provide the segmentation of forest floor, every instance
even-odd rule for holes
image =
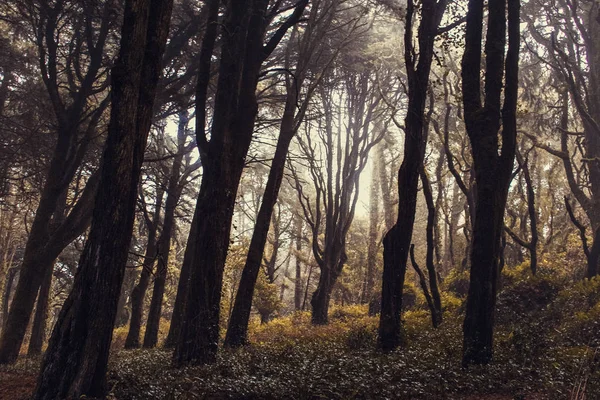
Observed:
[[[395,399],[520,400],[572,399],[571,391],[588,377],[587,399],[595,399],[600,390],[598,376],[582,373],[589,358],[584,348],[543,349],[533,360],[523,348],[518,355],[509,343],[510,335],[502,331],[497,332],[496,358],[491,366],[464,369],[460,368],[460,318],[447,315],[443,327],[436,330],[429,328],[428,314],[422,310],[407,314],[407,347],[386,355],[374,351],[377,318],[345,316],[324,327],[311,327],[306,313],[275,320],[266,325],[253,328],[251,337],[253,344],[243,349],[220,352],[217,363],[209,366],[177,369],[171,367],[171,352],[163,349],[150,350],[118,351],[111,356],[109,377],[110,399],[360,399],[383,398]],[[33,389],[39,360],[22,359],[14,366],[0,368],[0,399],[27,399]]]
[[[442,326],[432,329],[428,311],[418,302],[403,314],[407,345],[389,354],[383,354],[375,350],[378,318],[366,316],[366,306],[337,307],[331,310],[329,326],[311,326],[309,312],[297,312],[262,325],[254,321],[250,327],[250,345],[237,350],[221,350],[214,365],[176,369],[171,366],[172,351],[162,349],[122,351],[126,328],[115,329],[108,376],[110,399],[351,399],[561,400],[587,400],[600,399],[600,309],[600,278],[580,283],[560,283],[553,274],[533,278],[505,277],[506,285],[498,296],[495,339],[494,362],[487,366],[461,368],[463,302],[443,292],[443,301],[447,308]],[[0,400],[26,400],[34,388],[40,361],[23,357],[16,365],[0,367]],[[579,389],[585,396],[574,394]]]

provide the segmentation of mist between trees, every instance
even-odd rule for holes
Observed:
[[[193,398],[205,396],[264,398],[549,398],[590,399],[600,395],[597,373],[600,315],[600,7],[595,0],[472,0],[468,2],[448,0],[20,0],[0,3],[0,398]],[[299,364],[332,371],[329,376],[314,375]],[[231,376],[221,372],[236,364]]]

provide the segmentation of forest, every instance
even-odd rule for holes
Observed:
[[[0,400],[113,399],[324,399],[600,400],[600,4],[599,0],[0,0]]]

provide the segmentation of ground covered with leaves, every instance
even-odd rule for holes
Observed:
[[[404,315],[407,345],[391,354],[381,354],[375,350],[378,318],[367,316],[366,305],[333,308],[330,325],[317,327],[311,326],[309,313],[299,312],[261,325],[255,321],[251,327],[251,345],[241,349],[221,351],[215,365],[177,369],[171,367],[171,352],[163,349],[126,351],[115,345],[110,363],[109,383],[111,399],[288,399],[367,399],[371,398],[488,400],[531,399],[600,399],[600,372],[596,367],[600,356],[596,350],[600,343],[600,279],[580,282],[568,282],[558,274],[543,270],[535,277],[529,276],[523,267],[504,271],[503,286],[498,299],[497,329],[495,339],[495,359],[491,365],[464,369],[460,366],[464,297],[449,290],[443,293],[446,309],[442,326],[436,330],[431,327],[429,315],[420,298]],[[39,360],[22,359],[16,366],[0,368],[0,399],[26,399],[33,389]],[[445,287],[458,286],[464,276],[456,275],[447,280]],[[119,334],[115,334],[115,343],[120,343]]]

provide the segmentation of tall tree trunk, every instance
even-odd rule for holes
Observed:
[[[425,152],[424,127],[425,109],[433,51],[433,46],[438,27],[445,10],[446,2],[442,0],[437,2],[430,0],[421,2],[421,22],[418,30],[419,58],[417,65],[413,49],[413,15],[415,8],[413,1],[409,0],[406,12],[406,29],[404,39],[409,101],[405,125],[404,159],[398,173],[398,190],[399,194],[398,215],[396,223],[384,237],[384,256],[381,310],[378,337],[378,347],[385,351],[392,350],[404,343],[401,315],[403,288],[415,217],[419,171],[422,167]]]
[[[194,253],[189,285],[204,289],[187,293],[184,309],[184,317],[174,355],[174,361],[177,366],[192,363],[204,364],[214,362],[218,346],[220,306],[223,273],[230,237],[231,223],[237,191],[250,141],[257,109],[255,91],[260,63],[254,65],[250,52],[259,53],[264,33],[259,29],[267,6],[262,2],[255,4],[249,0],[229,4],[223,32],[224,36],[211,137],[210,149],[204,148],[207,153],[203,159],[203,178],[195,210],[201,217],[198,222],[196,242],[191,243]],[[238,141],[233,148],[229,135],[235,131]],[[238,101],[247,107],[235,109],[234,105]],[[253,26],[254,34],[249,34],[249,26]],[[204,145],[199,141],[201,155]],[[238,88],[241,81],[244,87]],[[250,59],[244,58],[247,53]]]
[[[196,240],[193,244],[194,253],[189,285],[203,290],[188,291],[185,302],[184,317],[174,355],[175,365],[211,363],[215,361],[219,338],[219,319],[223,272],[229,244],[231,224],[236,196],[247,153],[251,142],[255,119],[258,111],[256,91],[260,69],[265,57],[269,55],[290,26],[300,18],[307,1],[298,3],[292,14],[276,32],[267,45],[262,46],[269,18],[265,18],[269,1],[265,0],[240,0],[229,4],[223,32],[223,40],[210,143],[203,134],[197,139],[204,170],[196,207],[199,217]]]
[[[187,110],[179,112],[178,143],[178,153],[174,158],[168,185],[164,220],[162,232],[158,243],[157,262],[157,268],[144,339],[144,348],[151,348],[155,347],[157,343],[162,309],[162,303],[165,287],[168,269],[168,265],[172,234],[175,226],[175,212],[181,193],[180,181],[181,170],[185,144],[185,131],[187,127],[189,119]]]
[[[156,89],[161,69],[160,65],[167,37],[172,5],[171,0],[128,0],[125,5],[119,55],[111,74],[112,106],[106,146],[103,157],[101,178],[94,208],[91,230],[82,254],[72,290],[64,304],[49,343],[33,398],[37,400],[63,398],[102,397],[106,390],[106,370],[118,299],[125,269],[134,221],[138,182],[151,120]]]
[[[210,80],[211,64],[211,60],[218,31],[218,20],[220,0],[212,0],[208,3],[207,22],[206,29],[203,38],[199,58],[198,75],[196,89],[195,107],[196,113],[196,137],[202,141],[205,134],[206,116],[206,105]],[[191,273],[191,269],[193,264],[194,244],[197,240],[199,221],[199,209],[196,208],[191,225],[179,279],[175,302],[168,334],[164,344],[165,347],[174,347],[178,339],[182,324],[188,285]]]
[[[516,148],[516,108],[518,92],[519,14],[519,0],[503,0],[491,0],[488,6],[488,27],[486,40],[485,101],[482,105],[480,66],[482,57],[482,30],[484,14],[484,0],[470,0],[467,17],[466,40],[462,66],[464,115],[467,130],[471,143],[476,183],[476,200],[471,259],[470,282],[463,328],[463,365],[490,363],[492,358],[495,304],[499,271],[498,270],[504,214]],[[506,11],[508,9],[508,50],[505,61]],[[502,122],[502,143],[499,142],[500,126]],[[504,86],[504,106],[501,105],[501,95]]]

